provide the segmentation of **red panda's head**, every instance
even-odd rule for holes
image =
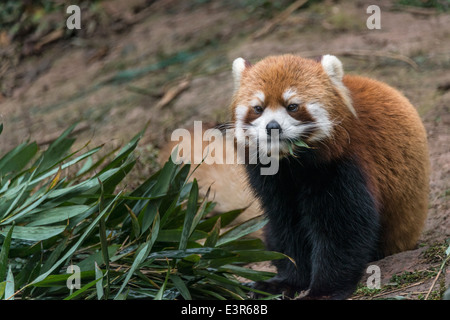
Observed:
[[[334,56],[330,55],[323,56],[320,62],[291,55],[268,57],[253,65],[241,58],[237,58],[233,63],[233,73],[235,84],[235,92],[232,104],[232,115],[236,133],[237,144],[248,144],[248,140],[257,141],[260,146],[263,141],[269,141],[274,129],[279,136],[279,147],[281,155],[286,154],[292,147],[293,142],[300,140],[311,146],[317,146],[324,145],[328,139],[333,140],[337,130],[344,120],[356,117],[349,94],[342,81],[343,77],[342,63]]]

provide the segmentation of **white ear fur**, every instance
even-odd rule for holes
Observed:
[[[324,55],[322,58],[321,63],[323,68],[327,74],[328,74],[332,81],[337,81],[341,82],[344,74],[343,67],[341,61],[336,57],[332,55]]]
[[[332,55],[324,55],[322,58],[321,63],[324,70],[327,73],[335,87],[340,91],[345,102],[345,103],[354,116],[357,117],[356,112],[352,104],[351,98],[347,88],[342,81],[344,74],[342,62],[336,57]]]
[[[232,70],[234,81],[235,90],[237,90],[239,88],[240,84],[241,76],[246,67],[246,61],[242,58],[239,57],[234,60],[232,66]]]

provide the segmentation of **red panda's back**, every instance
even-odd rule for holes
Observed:
[[[354,107],[358,116],[347,128],[350,138],[351,149],[361,161],[369,179],[371,189],[375,196],[381,217],[382,229],[382,249],[386,255],[405,250],[412,249],[416,244],[426,219],[429,184],[429,160],[426,133],[417,111],[401,93],[385,84],[377,81],[357,76],[344,76],[344,83],[350,92]]]

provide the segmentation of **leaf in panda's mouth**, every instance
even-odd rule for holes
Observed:
[[[300,140],[297,140],[292,143],[297,146],[306,148],[310,148],[304,141]]]
[[[288,144],[289,153],[293,156],[295,156],[294,151],[292,145],[294,145],[300,147],[306,148],[310,148],[304,141],[300,140],[296,140],[291,143],[293,144]]]

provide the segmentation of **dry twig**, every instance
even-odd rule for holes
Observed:
[[[291,14],[302,6],[307,3],[307,0],[297,0],[289,6],[273,19],[263,28],[254,34],[253,37],[255,39],[259,38],[265,35],[270,32],[279,24],[288,18]]]
[[[189,88],[191,82],[190,77],[187,77],[187,78],[183,80],[173,87],[169,88],[163,96],[156,105],[155,108],[158,110],[162,108],[167,105],[173,100],[180,94],[184,91]]]

